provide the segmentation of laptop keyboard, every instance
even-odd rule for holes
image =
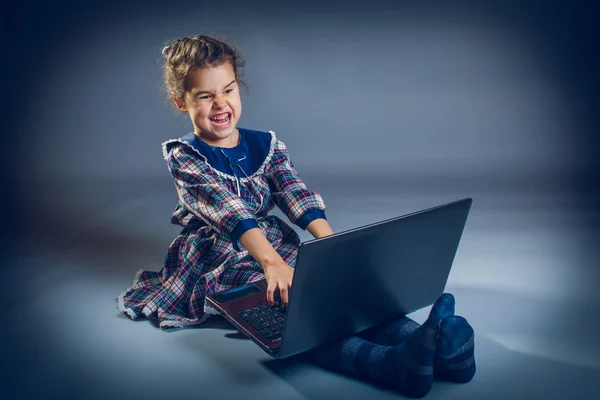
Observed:
[[[276,301],[274,307],[266,303],[254,308],[238,313],[241,317],[262,334],[272,341],[278,340],[282,334],[284,321],[286,312],[286,308],[283,307],[280,302]]]

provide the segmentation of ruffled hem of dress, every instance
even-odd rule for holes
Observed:
[[[197,321],[186,321],[168,320],[164,320],[159,323],[159,328],[182,328],[189,327],[202,324],[209,318],[210,318],[212,314],[205,314]]]
[[[195,321],[190,320],[186,321],[170,320],[164,320],[158,323],[159,328],[181,328],[195,326],[204,323],[209,318],[214,315],[221,315],[221,313],[206,304],[205,303],[204,314],[199,320]],[[153,312],[146,306],[142,310],[142,315],[136,313],[133,309],[125,307],[124,301],[124,297],[131,288],[120,294],[117,298],[117,307],[120,312],[127,315],[130,319],[135,320],[143,316],[148,319]],[[135,287],[140,277],[144,270],[141,269],[137,271],[132,284],[132,288]]]
[[[198,321],[189,320],[185,321],[181,320],[163,320],[158,323],[159,328],[184,328],[202,324],[213,315],[220,315],[219,312],[211,308],[205,308],[205,313]],[[125,314],[133,320],[139,319],[143,315],[138,315],[130,308],[126,308],[124,305],[124,296],[127,291],[125,291],[118,296],[117,302],[117,306],[120,312]],[[153,313],[146,305],[141,312],[146,319],[150,319],[150,315]]]
[[[133,320],[137,319],[139,316],[130,308],[125,308],[124,303],[124,297],[127,292],[128,291],[124,291],[118,296],[117,301],[117,307],[120,312],[127,315],[127,316]]]
[[[131,308],[126,308],[124,304],[124,297],[126,293],[130,290],[135,287],[140,277],[144,270],[140,269],[137,272],[133,280],[131,288],[122,292],[117,298],[117,307],[120,312],[127,315],[134,320],[140,316],[134,312]]]
[[[185,144],[200,156],[204,161],[218,176],[234,181],[238,180],[243,183],[245,183],[249,180],[258,177],[262,175],[266,167],[269,163],[274,153],[277,138],[275,132],[271,130],[269,132],[271,135],[271,140],[268,154],[258,170],[248,177],[242,178],[237,178],[232,175],[224,173],[211,166],[206,157],[199,152],[187,141],[179,139],[170,139],[162,143],[162,152],[164,160],[167,161],[168,159],[167,145],[170,143],[176,142]]]

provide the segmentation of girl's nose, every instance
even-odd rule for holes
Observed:
[[[224,108],[226,104],[225,100],[221,98],[216,98],[214,102],[214,104],[215,108],[220,109]]]

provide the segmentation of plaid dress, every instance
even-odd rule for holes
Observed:
[[[286,146],[274,133],[239,128],[240,140],[235,148],[224,148],[208,145],[192,133],[177,139],[168,140],[162,144],[163,155],[173,179],[179,201],[171,218],[171,222],[182,227],[180,234],[170,243],[160,272],[139,270],[130,288],[117,297],[117,306],[120,312],[131,318],[146,317],[161,327],[184,327],[202,323],[212,314],[220,314],[205,302],[206,295],[265,278],[263,268],[241,244],[239,238],[247,230],[258,227],[287,264],[294,267],[300,242],[299,236],[285,221],[267,213],[277,205],[292,223],[303,229],[314,219],[325,218],[325,205],[319,193],[308,190],[292,164]]]

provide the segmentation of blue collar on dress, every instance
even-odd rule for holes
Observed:
[[[267,132],[238,128],[240,135],[240,142],[236,147],[230,148],[226,148],[210,145],[203,141],[192,132],[185,135],[180,138],[181,141],[186,143],[193,148],[200,154],[205,157],[210,166],[219,171],[229,175],[233,174],[239,178],[244,178],[253,174],[258,171],[269,154],[272,138],[271,133]],[[240,171],[236,164],[243,170]]]

